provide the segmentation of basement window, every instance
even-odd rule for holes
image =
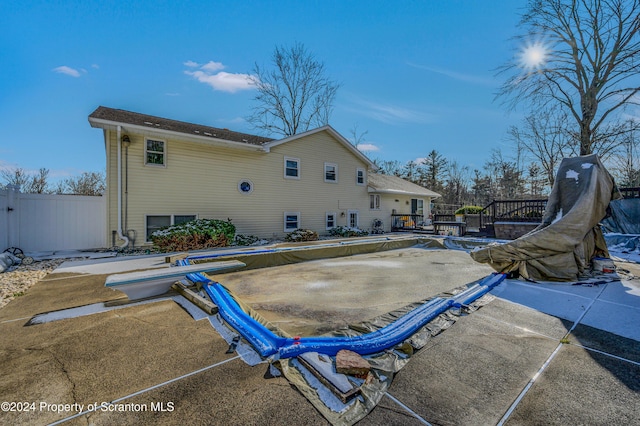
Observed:
[[[197,219],[196,215],[146,215],[146,229],[145,242],[151,242],[151,234],[156,231],[163,228],[173,225],[177,225],[191,221]]]
[[[284,212],[284,232],[287,233],[294,231],[300,227],[300,212]]]

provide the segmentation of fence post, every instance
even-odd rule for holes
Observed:
[[[7,247],[19,247],[19,216],[18,211],[19,209],[20,185],[7,185],[7,219],[6,223],[7,237]]]

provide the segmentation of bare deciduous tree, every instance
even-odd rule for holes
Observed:
[[[256,128],[271,134],[278,134],[286,137],[309,130],[312,125],[317,126],[327,125],[333,108],[333,103],[339,84],[325,76],[325,65],[316,59],[302,44],[297,43],[290,47],[276,47],[272,57],[273,69],[265,69],[255,64],[251,79],[257,90],[257,94],[254,99],[255,105],[252,114],[247,119]]]
[[[510,100],[513,107],[521,101],[530,101],[536,109],[560,104],[575,121],[580,155],[598,153],[602,143],[622,129],[616,125],[608,126],[608,122],[615,121],[613,115],[629,105],[637,105],[636,95],[640,89],[638,74],[640,70],[640,0],[529,0],[527,12],[523,15],[520,26],[526,28],[526,34],[515,37],[526,45],[520,56],[501,68],[503,72],[511,74],[502,86],[499,95]]]
[[[565,113],[556,111],[547,110],[527,116],[520,127],[512,126],[508,132],[509,136],[517,145],[522,147],[535,161],[539,163],[544,171],[548,185],[552,187],[554,182],[556,169],[562,159],[571,153],[571,135],[567,132],[568,120]]]
[[[16,168],[14,169],[6,169],[1,171],[0,174],[7,185],[14,185],[20,187],[21,192],[26,193],[50,193],[51,191],[48,181],[49,170],[41,167],[37,173],[31,174],[20,168]]]
[[[611,171],[618,181],[617,183],[623,187],[635,187],[640,186],[640,153],[638,152],[640,144],[638,140],[634,138],[634,132],[626,135],[625,139],[623,143],[621,152],[614,155],[610,158]]]
[[[357,149],[359,145],[365,142],[365,137],[368,133],[368,131],[360,132],[358,128],[358,124],[356,123],[350,131],[352,138],[352,143]]]
[[[63,182],[59,183],[57,190],[58,193],[65,193],[77,195],[82,195],[95,196],[102,195],[106,189],[105,178],[102,173],[94,172],[84,172],[79,176],[65,179]]]

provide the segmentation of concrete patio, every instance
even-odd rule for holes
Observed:
[[[107,312],[31,326],[24,325],[34,314],[122,298],[121,294],[103,287],[106,274],[164,266],[164,256],[136,258],[67,262],[0,311],[0,376],[1,401],[35,403],[34,409],[0,412],[0,423],[7,424],[190,424],[328,424],[306,399],[282,377],[265,378],[269,365],[248,366],[236,353],[227,354],[228,345],[205,319],[197,321],[172,300],[127,307]],[[640,291],[638,281],[622,274],[622,280],[600,285],[534,284],[508,280],[493,291],[496,299],[473,314],[462,317],[449,329],[430,340],[397,375],[382,401],[359,425],[428,424],[438,425],[633,424],[640,416]],[[262,297],[251,290],[250,276],[266,285],[277,277],[297,285],[332,281],[310,273],[328,271],[332,274],[363,266],[374,275],[365,277],[360,269],[350,271],[364,281],[399,269],[381,266],[396,261],[416,266],[411,289],[398,288],[396,300],[386,292],[372,300],[354,298],[355,312],[349,312],[349,321],[368,316],[421,295],[419,281],[438,283],[422,291],[433,294],[462,283],[447,285],[447,269],[465,283],[489,273],[470,259],[465,264],[462,252],[411,249],[405,254],[395,251],[335,259],[331,262],[352,262],[331,269],[324,260],[261,270],[232,273],[217,278],[268,314],[275,303],[286,307],[286,300],[259,301]],[[311,330],[322,322],[302,310],[284,309],[272,318],[288,326]],[[640,277],[640,268],[635,263],[617,263],[621,267]],[[337,288],[330,284],[323,288],[324,294]],[[382,297],[388,305],[372,306]],[[400,282],[387,279],[388,285],[400,286]],[[349,303],[336,289],[335,297]],[[371,262],[378,262],[378,268],[365,267]],[[431,278],[424,275],[430,268],[435,272]],[[274,287],[273,294],[285,291]]]

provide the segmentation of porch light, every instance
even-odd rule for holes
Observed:
[[[129,146],[131,142],[129,136],[125,134],[121,137],[121,141],[125,147],[127,147]]]

